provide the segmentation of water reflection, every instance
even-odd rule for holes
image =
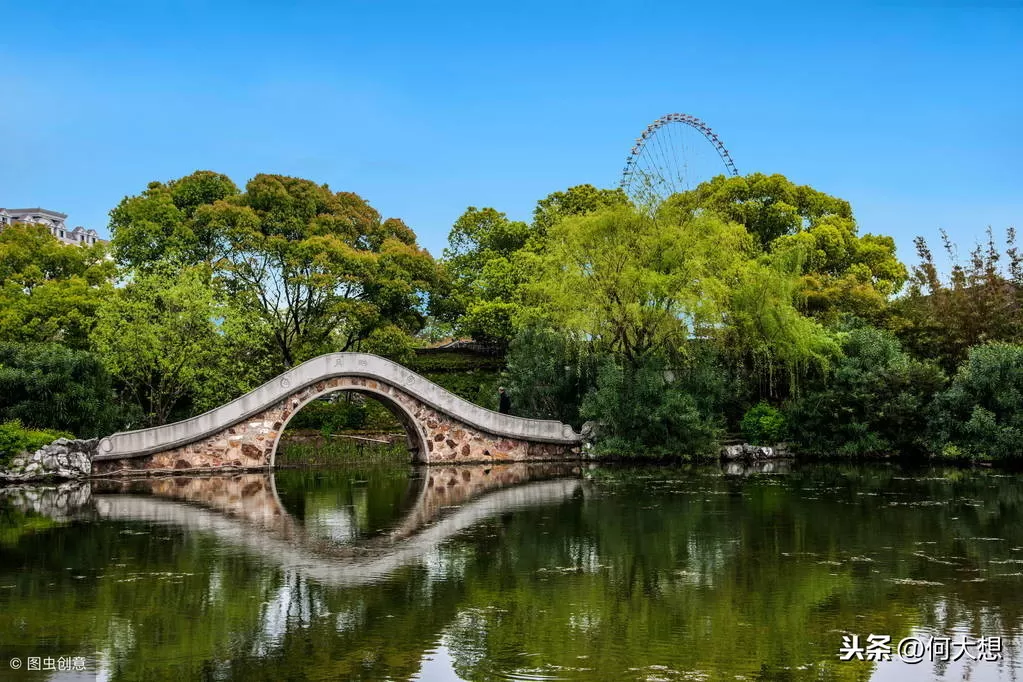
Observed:
[[[219,477],[168,478],[0,489],[0,679],[12,656],[84,656],[92,673],[111,679],[456,679],[531,678],[580,679],[935,679],[1009,680],[1018,678],[1023,617],[1023,480],[1015,475],[959,470],[904,471],[889,467],[793,466],[789,469],[558,467],[369,468]],[[895,642],[906,636],[1000,636],[1004,650],[1001,662],[838,662],[842,636],[886,633]]]

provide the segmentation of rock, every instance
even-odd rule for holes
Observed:
[[[70,454],[68,466],[72,469],[83,470],[91,469],[91,462],[89,458],[86,454],[79,452]]]
[[[747,444],[743,446],[745,455],[751,460],[769,459],[774,457],[774,453],[773,448],[765,446],[755,446]]]
[[[5,468],[0,468],[0,483],[21,482],[48,479],[78,479],[90,476],[92,468],[92,458],[98,443],[98,439],[78,440],[60,438],[32,453],[19,454],[12,458]]]
[[[732,445],[724,446],[721,450],[721,459],[729,461],[742,460],[755,461],[775,458],[778,455],[773,447],[753,445],[746,443]]]
[[[724,446],[721,450],[721,457],[726,460],[736,460],[744,457],[744,450],[745,444],[741,444],[737,445]]]

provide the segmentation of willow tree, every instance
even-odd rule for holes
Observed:
[[[689,338],[710,333],[723,322],[731,284],[745,256],[752,248],[752,242],[743,227],[711,217],[684,222],[662,219],[624,206],[560,221],[549,229],[545,273],[536,290],[547,302],[547,310],[560,325],[583,333],[604,351],[622,355],[629,363],[651,352],[678,349]]]
[[[550,228],[542,278],[528,289],[554,325],[589,338],[597,351],[620,357],[627,365],[638,366],[649,356],[683,357],[696,347],[711,346],[737,363],[751,357],[766,361],[753,368],[768,373],[774,363],[794,368],[825,361],[835,347],[821,325],[798,311],[800,262],[791,254],[767,255],[743,226],[710,213],[693,216],[666,208],[652,213],[622,206],[560,221]]]
[[[448,236],[448,247],[444,250],[443,262],[446,279],[443,285],[444,295],[437,298],[433,312],[441,321],[453,323],[455,333],[468,335],[476,340],[506,347],[515,336],[536,320],[536,312],[526,299],[524,287],[537,278],[539,255],[546,251],[548,229],[559,221],[629,204],[629,199],[621,189],[601,189],[585,184],[552,193],[537,202],[531,223],[509,219],[506,214],[490,207],[478,208],[471,206],[456,220]]]
[[[744,383],[757,394],[777,397],[798,389],[800,378],[815,369],[827,367],[841,352],[837,341],[818,321],[802,312],[798,307],[803,299],[802,255],[799,251],[779,254],[762,254],[744,264],[733,284],[726,324],[721,328],[721,340],[734,372],[743,376]]]

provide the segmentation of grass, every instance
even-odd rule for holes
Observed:
[[[384,463],[397,464],[411,462],[411,457],[404,438],[389,444],[363,442],[345,438],[316,439],[312,442],[289,441],[284,438],[280,443],[276,459],[276,466],[316,466],[346,464],[371,464]]]

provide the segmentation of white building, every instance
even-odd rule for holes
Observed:
[[[54,211],[36,207],[38,208],[0,208],[0,230],[17,223],[29,223],[41,224],[49,228],[50,232],[60,241],[66,244],[89,245],[107,241],[100,238],[95,230],[77,226],[72,229],[66,228],[65,221],[68,215]]]

